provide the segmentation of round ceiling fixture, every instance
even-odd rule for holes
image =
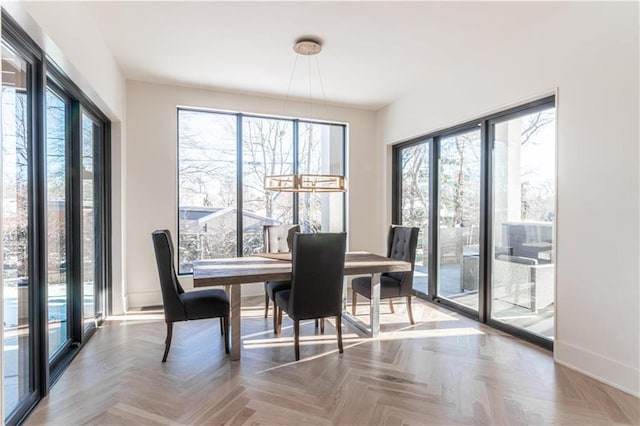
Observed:
[[[307,56],[314,55],[318,54],[321,50],[321,45],[319,41],[311,39],[301,39],[295,43],[293,48],[296,53]]]

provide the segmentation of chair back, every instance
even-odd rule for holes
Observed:
[[[412,291],[413,274],[415,263],[418,236],[419,232],[419,228],[415,227],[405,227],[392,225],[389,230],[388,236],[387,257],[405,261],[411,263],[411,271],[403,272],[398,272],[383,274],[400,281],[400,295],[410,295]]]
[[[170,322],[186,320],[186,313],[182,302],[179,295],[185,293],[178,280],[174,263],[174,257],[173,244],[169,230],[155,230],[152,235],[155,253],[164,307],[165,321]]]
[[[264,249],[265,253],[286,253],[291,251],[293,243],[293,235],[298,232],[300,232],[300,225],[264,225]]]
[[[340,315],[342,311],[342,298],[346,241],[346,233],[320,233],[306,234],[296,233],[293,240],[292,261],[292,281],[288,314],[295,320],[326,317]]]

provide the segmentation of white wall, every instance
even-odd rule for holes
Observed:
[[[434,72],[427,77],[425,85],[380,111],[378,118],[385,183],[390,181],[389,144],[460,123],[557,90],[558,140],[557,302],[557,335],[554,354],[557,361],[636,395],[640,394],[639,235],[639,27],[637,3],[573,3],[559,14],[551,15],[537,27],[481,51],[470,52],[465,58],[458,58],[461,66]],[[389,218],[390,194],[388,190],[384,204],[387,208],[385,221]]]
[[[280,99],[217,92],[191,88],[127,81],[127,155],[125,168],[127,192],[125,214],[127,226],[126,252],[128,295],[128,306],[135,307],[161,304],[161,297],[151,239],[151,231],[165,227],[177,236],[177,106],[186,106],[272,115],[282,115],[284,102]],[[383,251],[381,235],[385,233],[381,212],[378,208],[378,192],[370,186],[379,176],[379,160],[376,154],[375,113],[371,112],[332,106],[314,106],[312,119],[345,122],[349,125],[348,148],[349,206],[348,225],[350,249]],[[309,104],[287,101],[286,115],[309,117]],[[186,288],[192,287],[192,281],[187,277],[181,280]]]
[[[2,5],[18,23],[45,52],[112,122],[112,189],[113,219],[112,227],[113,265],[113,289],[112,296],[114,314],[123,313],[123,298],[125,287],[124,275],[123,236],[125,231],[120,212],[123,205],[124,189],[121,174],[124,157],[126,153],[124,141],[125,93],[125,80],[110,50],[106,44],[92,16],[82,2],[6,2]]]
[[[120,121],[124,116],[124,94],[125,82],[119,67],[96,25],[93,17],[82,2],[6,2],[2,5],[9,13],[34,40],[92,100],[111,120]]]

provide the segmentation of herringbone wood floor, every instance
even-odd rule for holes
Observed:
[[[403,304],[396,303],[396,314],[390,314],[387,303],[383,305],[381,338],[374,340],[360,338],[348,325],[344,327],[345,352],[338,355],[334,327],[328,323],[325,335],[320,335],[310,320],[302,325],[301,362],[294,362],[291,322],[285,318],[282,338],[276,339],[271,331],[271,318],[264,319],[262,300],[252,299],[243,312],[243,352],[241,362],[232,362],[225,356],[217,319],[175,324],[173,345],[166,364],[161,363],[165,326],[160,312],[130,315],[113,319],[97,332],[28,420],[26,424],[211,424],[296,424],[386,424],[444,425],[463,424],[562,424],[591,425],[640,423],[639,400],[569,369],[554,364],[550,353],[468,319],[414,299],[415,326],[409,326]]]

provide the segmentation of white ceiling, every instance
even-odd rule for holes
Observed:
[[[146,81],[159,82],[280,96],[286,95],[296,55],[291,47],[300,36],[314,36],[323,40],[323,50],[317,57],[327,102],[377,110],[418,86],[434,84],[452,67],[467,66],[472,73],[473,61],[489,48],[496,50],[505,39],[517,36],[518,32],[535,30],[536,24],[565,6],[561,3],[401,2],[89,2],[85,3],[127,78]],[[289,97],[308,99],[311,87],[313,102],[321,102],[323,98],[315,61],[299,56]],[[309,84],[309,64],[313,73]]]

